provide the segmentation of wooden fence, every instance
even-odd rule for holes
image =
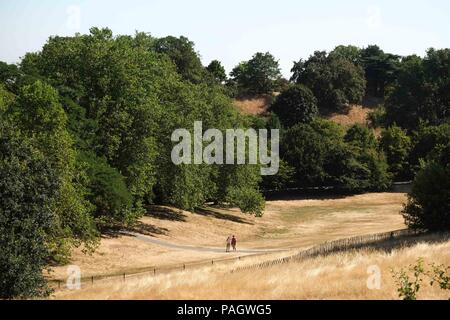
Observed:
[[[406,229],[383,233],[359,236],[327,242],[299,252],[293,255],[278,259],[266,261],[261,263],[248,265],[231,270],[232,273],[256,268],[263,268],[286,263],[299,261],[309,258],[341,251],[360,248],[382,243],[387,240],[400,240],[424,234],[424,233]],[[153,276],[170,273],[170,272],[190,270],[201,267],[222,265],[226,263],[231,263],[249,258],[271,254],[272,252],[250,255],[233,258],[214,259],[208,262],[202,261],[163,267],[150,267],[139,269],[125,273],[118,273],[85,277],[81,277],[80,281],[83,286],[96,284],[106,280],[126,281],[128,278],[142,276]],[[50,280],[49,283],[52,288],[57,289],[64,289],[66,280]]]
[[[265,268],[281,264],[292,262],[297,262],[308,258],[312,258],[317,256],[329,254],[342,251],[361,248],[382,243],[388,240],[395,240],[400,241],[400,240],[424,234],[425,233],[407,229],[377,234],[366,235],[326,242],[290,256],[278,259],[267,261],[252,265],[240,267],[232,270],[231,273],[258,268]]]
[[[93,286],[105,281],[125,281],[130,278],[144,276],[155,276],[180,271],[187,271],[203,267],[224,265],[238,261],[243,261],[248,258],[267,255],[274,252],[266,252],[264,253],[258,253],[229,258],[218,258],[207,261],[203,260],[201,261],[167,266],[153,267],[145,267],[124,272],[119,272],[108,274],[85,276],[80,278],[80,283],[83,287],[88,285]],[[47,281],[51,288],[61,290],[66,289],[66,279],[52,279]]]

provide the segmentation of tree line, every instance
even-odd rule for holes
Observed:
[[[51,37],[39,52],[26,54],[16,66],[0,62],[0,257],[0,298],[44,296],[50,293],[41,271],[51,264],[67,263],[72,247],[83,246],[86,251],[95,251],[101,232],[131,225],[146,212],[146,206],[157,203],[192,211],[208,202],[239,207],[245,213],[261,216],[265,205],[262,190],[331,185],[348,192],[386,190],[394,179],[415,178],[417,182],[404,213],[409,225],[424,228],[448,228],[449,127],[448,120],[449,96],[449,50],[429,50],[426,57],[403,57],[385,53],[375,45],[362,49],[351,46],[341,46],[329,53],[316,51],[308,60],[295,62],[290,80],[282,78],[278,62],[270,53],[259,53],[234,68],[228,77],[221,63],[217,59],[204,67],[192,41],[184,37],[156,38],[143,32],[130,36],[114,36],[109,29],[92,28],[89,34],[70,37]],[[261,179],[256,165],[174,165],[171,161],[171,133],[178,128],[193,129],[194,122],[200,119],[206,128],[264,128],[281,130],[281,167],[278,175]],[[370,115],[370,125],[384,128],[379,138],[366,126],[356,125],[349,128],[325,120],[320,116],[332,112],[343,112],[352,104],[360,103],[369,96],[382,103]],[[246,95],[278,93],[264,116],[243,115],[233,108],[233,98]],[[432,188],[433,198],[428,197]]]

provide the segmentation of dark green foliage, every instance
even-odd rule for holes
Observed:
[[[372,96],[384,98],[387,90],[395,81],[397,73],[400,56],[386,53],[377,46],[375,45],[371,45],[361,50],[361,63],[364,68],[367,82],[367,94]]]
[[[52,204],[57,197],[60,182],[57,172],[47,161],[44,155],[34,147],[35,141],[26,137],[10,124],[4,121],[0,123],[0,197],[1,201],[0,212],[0,299],[23,298],[48,295],[49,291],[43,277],[42,270],[45,266],[49,257],[49,253],[45,243],[47,233],[54,223],[55,214],[52,210]]]
[[[94,217],[98,220],[122,222],[132,221],[128,215],[132,210],[132,195],[128,190],[123,176],[116,169],[109,166],[105,159],[100,158],[91,153],[83,153],[79,155],[78,161],[84,168],[87,175],[87,185],[88,191],[87,198],[95,207]]]
[[[365,126],[357,124],[355,124],[348,129],[344,138],[344,141],[354,146],[358,147],[362,149],[375,149],[377,146],[377,141],[372,131]]]
[[[421,124],[418,131],[414,132],[412,136],[413,146],[411,151],[409,160],[410,164],[411,170],[415,171],[420,170],[420,162],[423,160],[435,159],[438,155],[440,149],[450,144],[450,124],[445,124],[437,126],[428,126],[424,124]]]
[[[323,186],[331,186],[351,192],[360,192],[366,190],[384,190],[389,187],[391,181],[388,173],[385,159],[377,150],[377,142],[373,134],[366,128],[359,126],[355,126],[349,129],[346,135],[337,124],[322,120],[316,120],[309,125],[305,124],[296,125],[283,134],[282,157],[289,165],[295,168],[294,180],[297,187]]]
[[[280,94],[270,108],[270,110],[276,114],[284,126],[289,127],[299,123],[309,123],[318,115],[317,100],[309,89],[302,85],[295,85]]]
[[[416,229],[435,231],[450,231],[450,144],[449,125],[442,125],[439,127],[433,127],[423,128],[419,134],[422,139],[416,145],[416,151],[420,150],[426,153],[425,146],[429,142],[428,150],[432,149],[422,158],[420,158],[420,168],[414,180],[412,190],[408,197],[408,201],[402,213],[406,223],[410,227]]]
[[[185,79],[194,83],[201,83],[206,73],[204,68],[198,55],[194,48],[194,43],[187,38],[182,36],[178,38],[171,36],[166,37],[154,40],[154,49],[156,52],[166,54],[173,62],[176,65],[178,73]]]
[[[386,111],[384,107],[382,106],[378,106],[377,108],[369,112],[367,116],[368,124],[371,128],[375,129],[376,128],[381,128],[385,126],[386,122]]]
[[[408,196],[408,201],[403,210],[403,216],[407,225],[411,228],[434,231],[450,231],[450,168],[449,164],[443,164],[432,161],[424,165],[422,169],[418,172],[414,181],[412,191]]]
[[[251,60],[241,63],[233,69],[230,75],[232,82],[236,84],[239,95],[252,94],[250,95],[261,94],[270,94],[276,89],[278,81],[281,79],[281,74],[279,64],[278,62],[269,52],[263,53],[258,52],[253,56]]]
[[[380,147],[384,152],[386,156],[389,167],[389,172],[393,175],[394,179],[402,180],[410,178],[409,163],[408,159],[412,145],[411,138],[407,135],[406,131],[397,126],[392,126],[382,131],[380,142]]]
[[[13,90],[18,79],[20,75],[19,68],[15,65],[10,65],[6,63],[0,61],[0,83],[2,84],[11,90]]]
[[[329,144],[329,140],[330,136],[323,136],[316,128],[311,125],[305,124],[299,124],[289,129],[283,133],[283,138],[281,146],[281,151],[282,159],[295,169],[295,182],[297,186],[304,187],[318,185],[322,185],[326,178],[326,173],[324,169],[324,163],[328,154],[330,154],[330,149],[333,144]],[[339,139],[336,135],[330,139]]]
[[[284,160],[280,160],[279,169],[278,173],[276,175],[268,176],[263,177],[262,185],[262,189],[266,191],[281,191],[295,184],[295,182],[293,178],[295,174],[295,168],[294,168],[288,164]]]
[[[389,125],[395,123],[403,128],[411,130],[417,129],[421,121],[425,121],[432,125],[436,125],[449,122],[450,103],[450,49],[436,50],[430,49],[424,59],[416,56],[410,56],[403,59],[401,63],[396,85],[392,93],[386,102],[387,122]]]
[[[207,67],[206,69],[212,74],[215,80],[219,83],[223,83],[227,80],[227,76],[224,68],[220,62],[221,61],[215,60],[213,60]]]
[[[366,82],[364,78],[364,70],[359,66],[346,59],[336,55],[328,55],[324,52],[317,51],[306,61],[301,60],[295,63],[291,71],[293,74],[291,81],[305,85],[311,89],[318,101],[319,109],[321,113],[336,112],[342,112],[350,104],[360,104],[364,95]]]
[[[347,60],[351,62],[356,65],[361,65],[362,63],[362,50],[359,48],[355,46],[349,45],[348,46],[340,45],[341,46],[337,46],[334,50],[329,53],[330,58],[342,58]]]
[[[388,172],[388,166],[384,157],[378,150],[378,143],[372,131],[366,127],[359,125],[353,125],[346,133],[344,140],[348,146],[346,150],[349,154],[347,156],[342,176],[339,176],[339,179],[343,179],[343,187],[351,191],[375,190],[380,191],[386,190],[391,185],[391,177]],[[339,158],[335,160],[339,163]]]

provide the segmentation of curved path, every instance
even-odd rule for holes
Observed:
[[[157,239],[137,233],[133,232],[122,232],[123,234],[135,237],[135,238],[144,242],[157,245],[175,249],[195,251],[198,252],[207,252],[222,253],[225,251],[224,248],[204,247],[183,245],[175,244]],[[288,249],[239,249],[238,252],[241,253],[264,253],[277,252],[288,251]]]

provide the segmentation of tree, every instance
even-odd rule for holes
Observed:
[[[389,167],[389,171],[395,179],[407,179],[410,177],[409,166],[409,162],[408,160],[412,145],[411,138],[408,136],[406,131],[397,126],[392,126],[382,131],[380,142],[380,146],[386,156]]]
[[[277,82],[281,77],[280,67],[278,62],[269,52],[263,53],[258,52],[253,56],[251,60],[241,63],[233,69],[230,75],[232,79],[238,86],[241,94],[271,94],[276,87]]]
[[[382,154],[378,152],[377,142],[372,132],[361,126],[355,126],[351,128],[344,134],[342,127],[329,121],[316,119],[309,124],[299,124],[289,129],[283,134],[282,153],[282,159],[295,169],[294,181],[296,187],[331,186],[347,192],[361,192],[367,190],[386,190],[390,184],[390,177],[387,171],[387,164]]]
[[[20,75],[19,68],[15,65],[11,65],[0,61],[0,83],[1,83],[7,87],[7,88],[12,89],[16,83]]]
[[[83,152],[78,155],[78,163],[83,167],[86,172],[87,176],[86,186],[88,190],[86,197],[95,207],[94,217],[97,219],[97,224],[100,224],[100,227],[116,222],[121,222],[126,223],[132,221],[128,215],[132,210],[133,197],[127,188],[124,177],[116,169],[109,166],[105,159],[101,159],[91,152]]]
[[[58,184],[56,196],[51,204],[55,216],[54,223],[50,229],[46,239],[54,260],[66,261],[70,254],[70,248],[74,245],[78,246],[83,244],[88,248],[92,248],[96,245],[97,233],[91,214],[92,210],[91,204],[85,199],[85,190],[82,185],[83,173],[76,169],[76,152],[73,147],[73,142],[66,127],[67,117],[61,105],[56,90],[47,84],[38,81],[33,84],[22,87],[15,101],[12,114],[12,122],[26,135],[32,137],[35,143],[34,147],[42,153],[49,167],[57,174]]]
[[[342,176],[337,176],[338,181],[342,180],[343,188],[353,191],[360,192],[367,190],[384,191],[391,185],[391,177],[388,171],[388,165],[383,154],[378,151],[379,147],[378,142],[373,132],[364,126],[356,124],[349,128],[344,138],[347,146],[347,161],[343,165]],[[338,158],[336,162],[340,161]]]
[[[395,82],[400,57],[392,54],[386,53],[377,46],[375,45],[371,45],[361,50],[361,62],[364,67],[366,79],[367,79],[367,93],[372,96],[384,98],[387,88]]]
[[[282,136],[281,151],[281,157],[287,164],[295,169],[295,173],[293,178],[297,187],[321,186],[327,181],[328,173],[325,167],[328,158],[332,153],[332,148],[342,141],[343,137],[343,131],[339,126],[333,123],[323,120],[317,119],[309,124],[297,124],[283,132]]]
[[[437,126],[432,126],[421,123],[417,131],[414,131],[412,137],[413,145],[409,157],[410,169],[414,172],[420,170],[421,168],[420,162],[428,160],[432,157],[437,154],[440,149],[450,143],[450,124],[444,124]]]
[[[350,104],[357,104],[361,102],[364,95],[365,87],[364,71],[361,67],[357,66],[347,59],[317,51],[306,61],[301,60],[295,63],[291,71],[293,74],[291,81],[296,83],[305,85],[311,89],[318,101],[318,105],[320,112],[324,113],[333,112],[342,112]]]
[[[220,61],[217,60],[213,60],[207,67],[206,69],[211,73],[216,81],[220,83],[224,83],[227,79],[227,75],[226,74],[225,69],[220,62]]]
[[[0,212],[0,298],[4,299],[19,298],[25,298],[48,295],[49,291],[41,270],[46,266],[50,254],[45,242],[46,235],[54,224],[55,214],[52,210],[52,205],[56,198],[60,183],[57,171],[50,165],[42,152],[34,147],[36,142],[24,135],[11,124],[2,120],[0,124],[0,196],[1,200]]]
[[[448,88],[450,85],[450,76],[448,71],[450,67],[450,49],[437,50],[431,49],[427,51],[427,56],[423,59],[417,56],[410,56],[402,59],[396,85],[386,102],[387,124],[396,124],[406,129],[411,130],[417,129],[421,121],[426,121],[431,125],[438,125],[449,121],[450,100],[450,96]]]
[[[270,108],[270,110],[276,114],[284,126],[290,127],[298,123],[307,123],[312,121],[318,114],[317,101],[312,92],[306,87],[302,85],[295,85],[280,94]]]
[[[365,126],[359,124],[355,124],[350,127],[347,131],[344,137],[344,141],[357,147],[364,149],[373,149],[377,148],[377,141],[372,131]]]
[[[156,52],[166,54],[173,62],[176,65],[178,73],[185,79],[194,83],[199,83],[204,79],[205,73],[205,69],[202,64],[199,56],[194,47],[194,43],[187,38],[182,36],[178,38],[172,36],[168,36],[163,38],[157,39],[154,42],[154,49]]]
[[[355,46],[351,45],[346,46],[342,45],[338,45],[334,50],[329,53],[330,58],[342,58],[347,60],[351,62],[356,65],[361,65],[362,51],[361,49]]]
[[[450,168],[448,164],[443,164],[434,162],[430,162],[424,165],[418,173],[414,181],[412,190],[408,197],[408,201],[402,213],[406,223],[410,228],[434,231],[446,231],[450,230]]]

